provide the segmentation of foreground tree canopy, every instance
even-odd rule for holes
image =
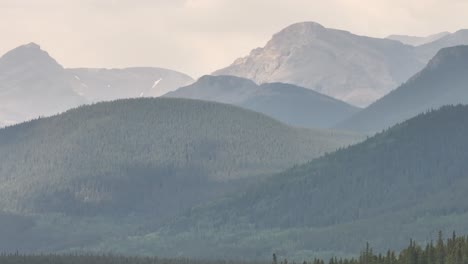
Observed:
[[[308,261],[303,261],[303,264],[323,264],[327,263],[332,264],[460,264],[468,263],[468,236],[457,237],[454,232],[451,238],[444,241],[442,237],[442,232],[440,232],[437,241],[432,241],[424,246],[418,245],[415,241],[411,240],[409,246],[402,250],[399,254],[389,249],[385,254],[380,253],[376,254],[368,243],[365,248],[360,254],[358,258],[332,258],[327,261],[318,258]],[[24,255],[17,253],[12,254],[4,254],[0,255],[0,263],[5,264],[17,264],[21,263],[36,264],[50,264],[54,263],[67,264],[105,264],[109,263],[116,264],[267,264],[267,262],[232,261],[222,260],[217,260],[207,261],[191,259],[168,259],[153,257],[134,257],[111,255],[81,255],[77,254],[63,255]],[[288,264],[288,259],[279,260],[277,255],[273,254],[272,264]]]

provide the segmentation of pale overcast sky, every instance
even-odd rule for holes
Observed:
[[[251,49],[264,45],[273,34],[292,23],[304,21],[315,21],[327,27],[343,29],[359,34],[380,37],[396,33],[400,34],[423,35],[444,31],[455,31],[461,28],[468,28],[468,0],[0,0],[0,50],[1,54],[19,45],[31,42],[37,42],[65,67],[108,67],[151,66],[162,67],[182,71],[194,77],[209,73],[231,63],[235,58],[247,55]]]

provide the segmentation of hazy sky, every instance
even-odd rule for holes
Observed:
[[[156,66],[178,70],[195,77],[206,74],[231,63],[235,58],[247,55],[251,49],[264,45],[271,35],[292,23],[303,21],[316,21],[327,27],[344,29],[358,34],[381,37],[394,33],[418,35],[425,35],[442,31],[455,31],[461,28],[468,28],[468,0],[0,0],[0,50],[1,54],[19,45],[35,41],[66,67],[105,67]]]

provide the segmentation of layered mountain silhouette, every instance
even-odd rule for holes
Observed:
[[[192,79],[186,75],[168,70],[156,68],[136,68],[107,70],[103,69],[65,69],[37,44],[32,43],[18,47],[0,58],[0,125],[5,126],[33,119],[42,116],[49,116],[88,103],[126,98],[146,96],[158,96],[190,83]]]
[[[348,104],[330,97],[323,95],[311,90],[293,85],[280,83],[270,83],[259,85],[250,80],[238,77],[230,76],[203,76],[195,83],[189,86],[178,89],[165,95],[167,97],[174,97],[205,100],[231,104],[239,106],[263,113],[290,125],[301,127],[318,128],[324,128],[331,127],[335,125],[356,113],[359,109]]]
[[[434,34],[424,37],[413,36],[403,35],[391,35],[386,38],[389,39],[399,41],[405,44],[411,45],[414,46],[418,46],[433,42],[439,39],[451,34],[450,32],[439,32],[441,33]]]
[[[421,60],[426,61],[430,60],[437,52],[443,48],[456,46],[463,45],[468,45],[468,29],[463,29],[453,33],[449,34],[435,41],[422,45],[417,48],[417,53]]]
[[[424,112],[432,109],[436,109],[444,105],[453,104],[464,104],[468,103],[468,46],[459,46],[455,47],[442,49],[428,64],[424,69],[398,88],[336,127],[344,129],[366,132],[377,132]]]
[[[254,49],[248,56],[238,59],[231,65],[214,73],[214,75],[232,75],[251,79],[258,83],[282,82],[299,85],[358,106],[366,106],[373,102],[397,87],[424,67],[427,62],[442,48],[455,45],[468,44],[468,40],[464,36],[464,30],[443,37],[433,42],[417,47],[406,45],[398,41],[387,39],[381,39],[355,35],[346,31],[326,28],[319,24],[312,22],[305,22],[292,25],[275,34],[265,47]]]
[[[437,231],[468,231],[468,206],[465,201],[468,194],[468,140],[468,46],[456,46],[468,42],[467,30],[425,37],[392,36],[387,39],[369,38],[307,22],[295,24],[274,35],[265,47],[253,50],[249,56],[237,60],[230,66],[195,82],[185,74],[158,68],[92,69],[66,69],[34,43],[18,47],[0,58],[0,127],[0,152],[0,248],[6,252],[113,252],[125,254],[230,259],[267,259],[273,252],[299,260],[322,256],[355,254],[367,241],[379,252],[405,246],[411,238],[421,241],[432,241]],[[360,134],[374,135],[364,140]],[[368,107],[362,110],[350,104]]]

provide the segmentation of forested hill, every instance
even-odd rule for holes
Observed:
[[[262,254],[266,256],[275,249],[293,255],[322,252],[351,252],[357,250],[356,245],[368,241],[380,249],[390,246],[399,248],[411,237],[423,240],[436,229],[468,230],[466,198],[468,194],[468,142],[466,138],[468,131],[468,106],[448,106],[422,115],[396,126],[361,143],[325,156],[304,165],[295,167],[275,176],[232,198],[194,210],[173,224],[169,234],[176,238],[175,233],[184,234],[184,240],[191,238],[218,241],[216,245],[204,250],[214,254],[254,254]],[[199,254],[192,250],[187,245],[186,254]]]
[[[311,159],[344,145],[351,144],[360,138],[354,135],[329,131],[316,131],[292,128],[261,114],[232,106],[215,103],[182,99],[159,98],[155,99],[131,99],[80,107],[54,117],[41,119],[0,130],[0,210],[24,213],[47,213],[56,212],[77,215],[108,215],[138,213],[156,215],[154,221],[171,215],[198,202],[233,188],[234,184],[228,181],[247,177],[251,178],[274,172]]]

